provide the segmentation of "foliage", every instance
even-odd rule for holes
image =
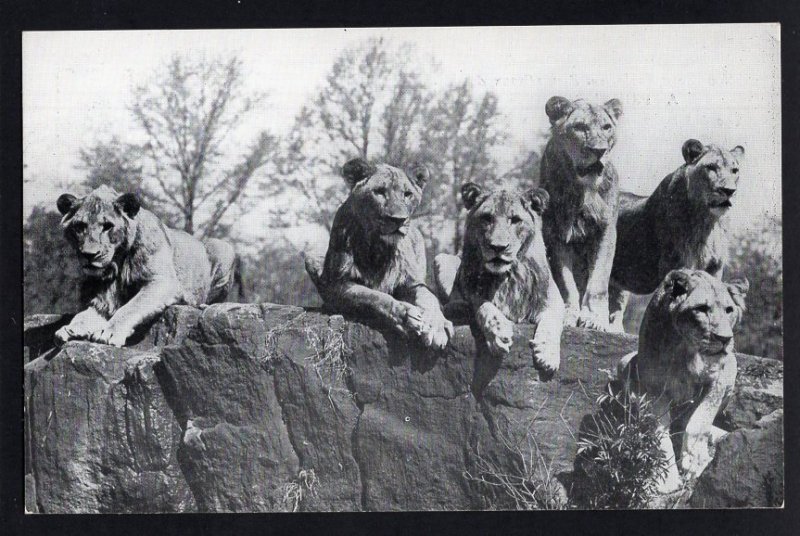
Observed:
[[[220,222],[232,207],[246,208],[250,193],[250,183],[257,172],[276,157],[278,140],[266,131],[261,131],[243,153],[236,155],[240,142],[232,135],[247,116],[263,99],[263,95],[246,93],[243,88],[244,76],[241,62],[236,56],[225,59],[196,59],[174,56],[164,68],[155,73],[153,79],[135,88],[131,112],[136,123],[146,135],[147,141],[140,149],[143,157],[143,171],[157,212],[171,215],[188,233],[195,233],[202,237],[220,235]],[[234,165],[228,164],[232,159],[239,159]]]
[[[36,206],[23,227],[23,267],[24,289],[24,315],[41,313],[56,314],[77,312],[80,308],[78,285],[81,272],[79,264],[72,249],[63,237],[60,223],[61,217],[59,213]]]
[[[314,469],[300,470],[297,478],[291,482],[283,485],[280,489],[281,494],[280,503],[284,510],[288,512],[299,512],[303,502],[306,497],[315,495],[318,482]]]
[[[746,276],[751,284],[746,300],[747,309],[737,329],[735,341],[737,351],[745,353],[779,359],[783,360],[783,274],[781,240],[782,236],[782,221],[777,217],[765,217],[761,226],[745,230],[734,237],[729,273],[731,277],[738,276]]]
[[[305,307],[318,307],[322,305],[322,301],[305,270],[304,261],[299,250],[285,240],[279,240],[274,243],[265,244],[263,248],[254,255],[245,256],[243,260],[243,275],[245,290],[245,295],[250,302],[259,303],[267,302],[271,303],[295,305]]]
[[[660,448],[660,438],[658,430],[658,417],[651,412],[651,401],[644,395],[638,395],[623,389],[615,389],[609,384],[608,391],[597,398],[598,411],[591,416],[589,423],[581,432],[578,439],[578,453],[576,463],[576,482],[580,482],[580,493],[574,494],[580,506],[600,509],[629,509],[644,508],[657,493],[657,482],[666,476],[668,462]]]

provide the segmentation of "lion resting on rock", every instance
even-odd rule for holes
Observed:
[[[746,279],[725,284],[705,271],[681,269],[669,272],[649,303],[640,329],[638,353],[627,355],[620,364],[619,377],[628,379],[628,388],[639,394],[645,393],[652,401],[654,413],[660,419],[661,449],[669,463],[668,474],[660,484],[660,492],[675,491],[681,484],[670,432],[679,434],[679,453],[677,460],[685,475],[691,478],[699,475],[711,460],[710,448],[725,432],[711,425],[733,390],[737,372],[737,363],[734,351],[733,329],[745,310],[745,299],[749,286]]]
[[[442,254],[436,257],[434,267],[437,292],[446,303],[445,312],[449,315],[452,310],[457,316],[465,307],[469,310],[473,324],[481,333],[491,354],[499,357],[510,351],[515,323],[528,322],[537,324],[534,339],[530,341],[536,366],[549,377],[559,368],[561,335],[564,322],[564,303],[549,270],[542,234],[542,216],[548,201],[547,191],[534,189],[522,194],[506,190],[485,191],[473,182],[461,187],[462,200],[468,211],[462,256]]]
[[[553,275],[566,303],[566,323],[605,331],[609,329],[608,286],[617,238],[618,178],[616,170],[608,160],[609,154],[616,142],[616,125],[623,112],[620,100],[612,99],[600,107],[581,100],[571,101],[562,97],[552,97],[546,104],[545,110],[552,125],[552,135],[545,148],[541,162],[541,185],[550,195],[550,209],[544,214],[543,231]]]
[[[421,201],[423,188],[430,177],[425,166],[412,166],[408,174],[401,169],[383,164],[373,165],[357,157],[343,165],[342,174],[350,189],[350,194],[335,215],[327,251],[322,267],[317,259],[306,257],[306,269],[322,297],[326,307],[335,312],[348,313],[374,320],[383,325],[419,339],[425,345],[440,349],[445,347],[453,333],[453,324],[444,318],[437,297],[425,286],[426,260],[423,236],[409,220]]]
[[[622,319],[629,291],[639,294],[652,293],[670,270],[684,268],[704,270],[720,279],[728,259],[727,214],[739,181],[739,161],[744,157],[744,150],[740,145],[729,151],[714,145],[705,145],[691,138],[683,144],[682,151],[685,163],[664,178],[651,196],[643,197],[625,193],[620,194],[620,208],[617,226],[617,244],[611,276],[610,300],[611,320],[616,330],[622,331]]]
[[[153,213],[142,207],[136,194],[122,194],[102,185],[81,199],[66,193],[58,197],[57,206],[63,217],[61,222],[65,237],[79,255],[85,277],[81,286],[81,297],[88,307],[55,333],[56,341],[61,344],[72,339],[84,339],[121,347],[137,327],[160,314],[167,307],[174,304],[200,305],[225,301],[235,281],[240,284],[237,255],[231,245],[216,238],[203,242],[184,232],[166,227]]]

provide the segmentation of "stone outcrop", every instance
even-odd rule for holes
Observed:
[[[26,320],[26,347],[31,360],[26,366],[26,506],[42,512],[288,511],[399,510],[559,507],[569,497],[578,426],[606,385],[621,356],[636,349],[637,338],[566,328],[562,339],[562,368],[551,381],[542,381],[532,363],[527,344],[533,326],[518,326],[512,353],[503,360],[493,359],[477,347],[468,326],[459,326],[451,343],[443,352],[428,351],[404,339],[343,318],[287,306],[220,303],[202,310],[172,306],[157,323],[140,333],[132,346],[122,349],[74,341],[59,349],[50,347],[51,335],[66,318],[47,315]],[[755,428],[757,420],[782,406],[782,363],[741,355],[738,392],[718,421],[729,430]],[[521,480],[543,484],[535,493],[519,493]]]

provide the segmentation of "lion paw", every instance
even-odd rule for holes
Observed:
[[[699,476],[712,460],[709,445],[712,440],[711,434],[699,434],[695,437],[690,436],[686,438],[687,443],[686,448],[681,457],[681,466],[687,478],[695,478]]]
[[[423,331],[422,337],[425,345],[440,350],[446,347],[450,338],[454,333],[454,328],[452,322],[446,319],[438,309],[431,311],[425,311],[423,318],[424,327],[429,328]]]
[[[563,325],[567,327],[575,327],[579,325],[578,323],[580,312],[579,308],[572,308],[568,307],[565,312]]]
[[[55,344],[58,346],[61,346],[70,340],[77,338],[76,334],[75,334],[71,328],[67,325],[62,327],[55,332],[54,337]]]
[[[513,339],[514,328],[514,324],[510,321],[493,305],[489,303],[485,303],[479,309],[476,316],[479,325],[484,335],[489,352],[496,357],[501,357],[510,352]]]
[[[539,339],[535,338],[529,341],[529,345],[533,352],[533,357],[534,367],[540,371],[540,377],[545,381],[551,379],[560,366],[560,345],[558,342],[554,343],[543,338]]]
[[[121,330],[109,324],[108,325],[90,334],[88,338],[93,342],[102,344],[106,344],[117,347],[123,347],[128,337],[132,334],[132,330]]]
[[[610,329],[609,322],[607,316],[601,315],[585,309],[582,309],[578,315],[577,326],[600,331],[609,331]]]

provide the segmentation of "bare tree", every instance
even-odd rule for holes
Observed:
[[[247,201],[250,184],[256,172],[275,158],[279,140],[263,130],[243,153],[235,156],[240,161],[232,166],[224,156],[233,157],[235,142],[232,135],[248,113],[263,99],[263,95],[247,93],[243,87],[242,63],[238,58],[193,60],[175,55],[163,70],[156,73],[152,82],[136,87],[131,111],[137,124],[145,131],[148,141],[141,147],[147,164],[144,168],[146,177],[154,183],[153,191],[165,208],[174,212],[185,230],[203,237],[219,233],[222,220],[233,206],[241,206]]]

